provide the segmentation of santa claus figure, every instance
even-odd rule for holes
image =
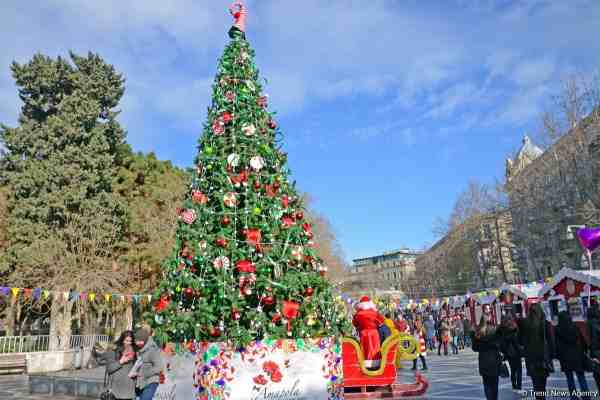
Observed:
[[[385,319],[378,311],[374,303],[370,300],[368,296],[362,296],[356,307],[357,311],[353,319],[353,324],[357,329],[359,333],[361,347],[365,358],[364,362],[366,368],[375,368],[379,366],[381,357],[380,348],[380,340],[378,327],[383,324]]]

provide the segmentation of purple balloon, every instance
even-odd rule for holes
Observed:
[[[600,227],[593,228],[584,228],[577,230],[577,236],[579,241],[584,248],[590,252],[593,252],[600,247]]]

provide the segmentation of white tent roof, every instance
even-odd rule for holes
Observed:
[[[542,289],[544,285],[539,283],[532,283],[528,284],[524,284],[520,285],[516,284],[505,284],[499,289],[502,291],[509,291],[521,298],[525,299],[532,298],[537,298],[541,289]]]
[[[574,280],[585,284],[589,283],[593,286],[600,287],[600,270],[575,270],[565,267],[560,270],[547,284],[542,287],[539,293],[539,297],[543,296],[551,290],[556,285],[565,278],[569,278]]]

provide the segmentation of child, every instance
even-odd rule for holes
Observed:
[[[425,371],[428,369],[426,363],[426,350],[427,350],[425,338],[425,332],[420,320],[416,320],[415,327],[413,333],[413,337],[418,341],[419,345],[417,349],[418,357],[421,361],[422,365],[422,370]],[[412,370],[417,370],[417,359],[413,359],[413,366]]]

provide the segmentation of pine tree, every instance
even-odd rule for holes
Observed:
[[[114,110],[124,92],[123,77],[97,55],[90,53],[84,57],[70,53],[71,62],[60,57],[54,59],[38,54],[25,64],[13,63],[11,69],[23,103],[17,127],[0,126],[0,139],[6,148],[2,160],[1,180],[9,188],[8,245],[0,263],[0,273],[10,284],[31,287],[43,284],[47,287],[54,285],[81,290],[106,288],[111,286],[110,261],[104,265],[91,265],[102,258],[93,248],[100,248],[109,255],[117,247],[126,227],[126,209],[111,189],[118,149],[124,144],[125,133],[116,120],[118,112]],[[105,274],[101,267],[108,267]]]
[[[263,95],[258,71],[254,63],[254,53],[242,32],[231,29],[231,40],[220,59],[207,118],[199,144],[195,171],[183,208],[178,210],[180,216],[176,232],[176,242],[172,255],[164,264],[164,277],[155,293],[154,311],[145,315],[159,342],[228,341],[240,345],[265,337],[277,338],[339,336],[348,332],[348,323],[333,295],[330,285],[324,276],[326,271],[315,251],[311,224],[306,220],[303,203],[290,176],[286,154],[279,149],[282,138],[272,113],[267,111],[267,97]]]

